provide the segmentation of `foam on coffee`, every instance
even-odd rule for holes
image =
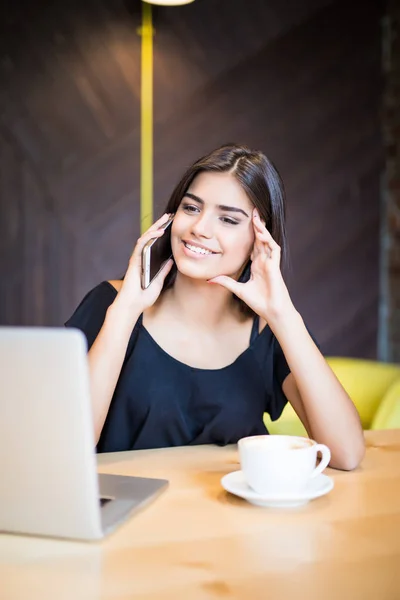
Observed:
[[[315,443],[314,441],[307,438],[302,438],[280,435],[261,435],[257,436],[249,436],[239,441],[243,444],[249,445],[253,448],[262,448],[266,446],[274,445],[277,447],[293,450],[297,450],[312,447]]]
[[[301,442],[296,442],[292,444],[289,444],[289,448],[294,450],[297,449],[302,449],[307,448],[313,445],[313,444],[312,440],[309,440],[305,439]]]

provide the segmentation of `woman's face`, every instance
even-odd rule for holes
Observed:
[[[252,203],[233,175],[226,173],[202,172],[193,180],[176,213],[171,230],[171,243],[174,258],[179,272],[188,277],[195,279],[207,280],[218,275],[226,275],[237,278],[250,257],[254,242],[254,232],[252,222]]]

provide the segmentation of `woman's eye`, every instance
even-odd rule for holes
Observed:
[[[184,210],[189,213],[193,213],[198,211],[199,210],[197,206],[187,204],[183,204],[182,206],[183,210]]]
[[[239,222],[231,218],[227,217],[221,217],[221,221],[224,223],[231,225],[238,225],[239,223]]]

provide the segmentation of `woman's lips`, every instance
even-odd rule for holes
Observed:
[[[205,247],[195,244],[191,244],[190,242],[182,241],[183,246],[183,250],[186,255],[192,258],[205,258],[217,255],[217,253],[207,249]]]

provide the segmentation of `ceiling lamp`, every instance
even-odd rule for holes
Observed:
[[[169,6],[175,6],[188,4],[193,2],[195,0],[144,0],[148,3],[156,5]]]

